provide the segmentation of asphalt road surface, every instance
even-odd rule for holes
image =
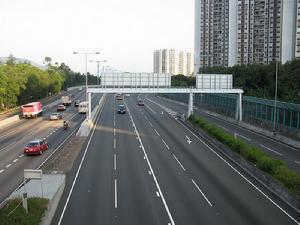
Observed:
[[[54,151],[58,151],[60,147],[64,144],[67,138],[75,134],[77,129],[85,118],[85,114],[78,114],[78,108],[74,106],[74,100],[72,105],[68,106],[66,111],[62,112],[63,119],[58,121],[49,121],[49,117],[52,112],[56,112],[56,104],[50,107],[45,106],[43,116],[36,119],[23,119],[17,122],[11,124],[0,129],[0,204],[4,203],[6,198],[19,186],[23,179],[24,169],[35,169],[40,167]],[[35,138],[43,139],[45,138],[49,145],[49,149],[39,156],[27,156],[23,154],[23,150],[30,140],[37,139]],[[84,100],[85,96],[84,92],[78,92],[73,94],[73,99]],[[92,108],[99,102],[100,94],[92,96]],[[68,120],[69,126],[68,130],[64,130],[62,124],[62,120]]]
[[[198,136],[176,120],[168,113],[162,113],[161,106],[147,100],[145,106],[137,106],[137,95],[132,95],[123,102],[116,100],[109,94],[85,149],[83,149],[82,157],[70,173],[69,182],[66,187],[52,224],[76,225],[83,224],[126,225],[146,225],[163,224],[196,225],[203,224],[242,225],[268,224],[277,225],[299,224],[299,215],[275,197],[264,188],[233,165],[212,148],[204,143]],[[117,106],[124,103],[128,110],[126,114],[117,114]]]

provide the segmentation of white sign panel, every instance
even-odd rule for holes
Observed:
[[[165,74],[145,73],[106,73],[102,75],[101,85],[106,88],[112,87],[123,88],[163,88],[170,87],[171,85],[171,75],[169,74]]]
[[[42,170],[28,169],[24,169],[24,178],[27,179],[34,179],[38,180],[42,179]]]
[[[212,90],[221,89],[232,89],[232,85],[233,81],[232,74],[197,74],[196,77],[196,88],[201,89],[208,89]]]

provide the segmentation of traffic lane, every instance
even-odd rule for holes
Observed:
[[[118,109],[118,104],[125,104],[121,101],[115,100],[115,104],[114,115],[115,119],[114,142],[114,160],[115,180],[117,187],[117,201],[115,205],[118,214],[116,224],[128,224],[135,225],[142,224],[146,225],[161,224],[168,224],[169,220],[158,192],[153,179],[151,175],[149,175],[150,170],[144,157],[144,155],[128,113],[124,114],[116,114]]]
[[[20,121],[20,123],[15,124],[9,127],[4,128],[0,130],[0,149],[6,148],[5,147],[9,144],[10,144],[21,135],[28,130],[32,130],[34,126],[37,126],[44,121],[48,121],[51,113],[56,112],[56,106],[53,106],[44,112],[42,117],[40,117],[36,119],[24,119]],[[75,108],[74,110],[73,104],[72,106],[68,106],[65,112],[59,112],[63,115],[63,119],[67,118],[71,116],[70,114],[76,113],[78,110]],[[83,97],[81,93],[78,97],[79,100]]]
[[[2,164],[12,160],[12,158],[19,154],[18,152],[22,151],[29,141],[36,138],[42,137],[42,138],[46,137],[46,138],[58,129],[62,127],[62,121],[50,121],[45,118],[33,128],[29,128],[25,126],[24,128],[19,128],[20,130],[19,134],[15,134],[13,138],[6,141],[4,146],[1,144],[0,155],[0,169]],[[67,120],[72,122],[73,118],[82,118],[79,120],[73,120],[76,122],[75,124],[83,122],[84,116],[78,113],[78,108],[71,106],[69,106],[66,112],[63,112],[63,120]],[[95,96],[92,99],[92,103],[98,103],[100,96]]]
[[[73,117],[77,114],[78,114],[77,109],[72,108],[68,108],[67,111],[61,113],[63,117],[62,120],[60,120],[56,121],[49,121],[49,117],[47,116],[44,117],[39,120],[28,121],[27,125],[21,126],[20,126],[16,129],[12,131],[9,131],[9,136],[4,135],[4,139],[0,142],[0,156],[4,156],[2,155],[7,153],[5,152],[13,151],[17,147],[16,146],[20,141],[25,140],[29,141],[31,138],[35,138],[39,136],[40,133],[44,128],[46,132],[52,129],[62,127],[62,121],[63,120],[67,120],[72,118]]]
[[[27,122],[22,125],[13,128],[5,133],[0,135],[0,153],[3,151],[8,151],[10,147],[14,147],[13,145],[26,135],[27,136],[34,131],[35,127],[40,127],[41,125],[42,124],[47,123],[51,126],[53,124],[58,124],[58,126],[62,126],[62,122],[53,121],[49,121],[50,115],[51,113],[56,112],[56,108],[52,108],[52,109],[47,111],[41,118],[27,120]],[[67,107],[66,111],[60,112],[62,116],[62,120],[60,121],[67,120],[68,120],[74,117],[78,112],[78,107],[74,107],[73,103],[72,105]],[[99,102],[99,100],[102,95],[96,94],[98,95],[93,95],[92,100],[92,110]],[[78,99],[82,99],[82,95],[81,93]]]
[[[233,134],[236,133],[238,137],[239,137],[247,142],[257,146],[262,149],[265,153],[280,159],[284,160],[289,167],[295,171],[300,172],[300,150],[294,148],[266,137],[254,132],[238,126],[221,119],[215,117],[200,111],[194,108],[194,113],[203,117],[208,121],[215,124],[221,128]],[[156,102],[165,106],[181,114],[186,114],[187,106],[160,98],[151,96],[152,97],[147,97],[156,101]]]
[[[62,143],[66,141],[69,136],[75,131],[78,126],[73,128],[71,127],[67,132],[60,128],[56,130],[53,134],[49,136],[46,140],[49,144],[49,149],[45,151],[42,155],[34,156],[25,156],[23,153],[23,146],[19,146],[21,150],[16,150],[16,152],[11,152],[9,156],[12,156],[11,160],[6,162],[5,166],[0,168],[1,173],[0,174],[0,181],[1,185],[0,190],[0,203],[9,196],[16,187],[18,187],[23,180],[24,174],[24,169],[35,169],[39,167]],[[78,114],[78,117],[73,117],[74,121],[84,120],[84,118],[80,119],[81,115]],[[43,129],[38,137],[42,138],[42,137],[47,134]]]
[[[176,156],[181,166],[183,166],[188,174],[201,184],[202,190],[207,193],[213,204],[219,209],[219,213],[225,217],[230,224],[293,224],[293,221],[268,199],[266,198],[235,172],[225,163],[221,160],[201,142],[193,137],[190,133],[177,123],[177,121],[167,115],[154,114],[146,108],[144,109],[152,123],[165,139],[169,146]],[[264,192],[272,196],[264,187],[260,187],[259,184],[255,184]],[[295,217],[299,219],[298,215],[292,210],[290,213]],[[154,103],[151,107],[158,110],[158,107]],[[290,209],[284,204],[280,207],[286,207],[286,211]],[[234,187],[240,187],[235,190]],[[247,176],[245,173],[243,176]]]
[[[126,101],[134,119],[137,129],[141,136],[142,141],[151,163],[158,182],[161,187],[161,190],[164,196],[170,212],[175,224],[199,224],[199,222],[206,224],[226,224],[226,222],[222,216],[223,215],[218,215],[218,211],[210,205],[209,201],[201,193],[190,177],[186,175],[174,157],[169,150],[161,136],[154,130],[155,128],[149,124],[149,122],[140,111],[142,107],[138,107],[135,100],[130,99]]]
[[[115,216],[114,205],[113,166],[113,120],[112,115],[113,105],[113,101],[107,100],[104,104],[102,112],[98,121],[84,160],[75,184],[65,211],[61,221],[61,224],[111,224]],[[58,222],[63,212],[58,212],[54,222]],[[69,195],[69,191],[65,191],[65,194]],[[66,205],[65,201],[59,204]],[[111,97],[107,96],[109,100]]]

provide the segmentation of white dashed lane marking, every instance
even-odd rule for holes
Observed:
[[[3,173],[4,171],[4,169],[2,169],[1,168],[0,173]]]
[[[8,168],[13,164],[9,164],[4,167]]]

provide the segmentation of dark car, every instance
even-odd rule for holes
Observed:
[[[121,114],[125,114],[126,112],[126,107],[123,105],[119,105],[118,108],[118,113]]]
[[[143,100],[138,100],[138,105],[140,106],[144,106],[144,104]]]
[[[24,149],[24,154],[29,155],[35,155],[39,154],[40,155],[49,148],[48,143],[44,140],[36,139],[31,141],[30,141]]]
[[[80,101],[81,100],[75,100],[74,106],[77,107],[79,107]]]
[[[66,110],[66,106],[65,106],[62,104],[61,104],[57,106],[57,111],[65,111]]]

